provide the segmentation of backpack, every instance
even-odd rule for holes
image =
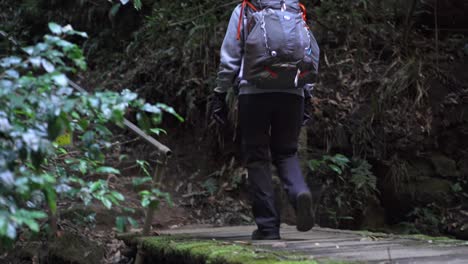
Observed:
[[[244,12],[245,12],[247,21],[244,25],[244,58],[242,70],[242,78],[254,84],[259,88],[272,89],[278,89],[302,87],[307,83],[313,82],[318,71],[319,57],[320,50],[314,36],[306,22],[305,7],[297,0],[243,0],[236,39],[240,40],[240,30]]]

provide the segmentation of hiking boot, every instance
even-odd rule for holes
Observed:
[[[314,217],[312,213],[312,197],[310,192],[305,192],[298,194],[296,198],[296,220],[297,224],[296,227],[298,231],[303,232],[309,231],[314,225]]]
[[[279,233],[280,232],[265,232],[257,229],[253,231],[252,236],[251,235],[252,240],[279,240],[281,239]]]

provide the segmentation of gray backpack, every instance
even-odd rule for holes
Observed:
[[[242,72],[243,79],[255,84],[258,88],[273,89],[295,88],[304,86],[304,84],[313,82],[318,71],[319,57],[320,50],[312,32],[306,23],[305,8],[298,0],[254,0],[250,1],[244,0],[242,6],[240,22],[245,11],[247,23],[244,28],[245,43],[244,52],[244,60]]]

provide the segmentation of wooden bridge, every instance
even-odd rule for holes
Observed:
[[[236,227],[208,228],[187,228],[176,230],[162,231],[161,234],[174,236],[181,235],[199,240],[216,241],[227,243],[248,245],[254,248],[273,251],[277,254],[282,255],[287,259],[288,253],[301,254],[305,259],[317,261],[319,263],[402,263],[422,263],[426,264],[439,263],[468,264],[468,242],[455,240],[447,238],[435,238],[423,236],[401,236],[364,232],[344,231],[321,228],[315,228],[308,232],[301,233],[291,226],[282,226],[281,231],[282,241],[251,241],[250,234],[256,228],[252,226],[238,226]]]

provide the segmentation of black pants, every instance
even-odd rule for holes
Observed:
[[[274,202],[274,193],[271,172],[271,161],[276,166],[280,178],[291,202],[294,207],[296,197],[299,193],[309,191],[302,174],[297,154],[298,139],[303,117],[304,102],[302,97],[296,95],[284,93],[269,93],[265,94],[239,95],[239,115],[244,156],[248,173],[250,191],[254,217],[259,230],[267,232],[279,232],[280,217]]]

